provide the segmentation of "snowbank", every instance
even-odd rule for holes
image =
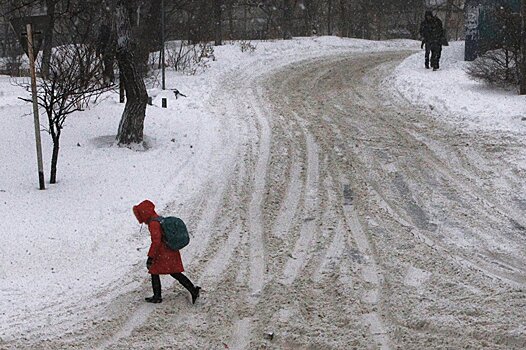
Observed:
[[[411,103],[434,112],[438,117],[471,129],[489,131],[497,130],[515,133],[526,133],[526,111],[526,97],[517,95],[517,92],[491,88],[470,78],[464,70],[469,63],[463,61],[464,55],[464,42],[454,42],[448,47],[443,48],[440,70],[435,72],[424,69],[424,51],[409,57],[396,69],[389,83]]]
[[[237,137],[211,100],[211,93],[218,89],[224,75],[242,66],[249,73],[254,66],[260,67],[256,74],[311,57],[350,52],[374,52],[415,47],[414,41],[375,42],[333,37],[320,37],[271,42],[252,42],[258,47],[253,53],[241,52],[239,44],[228,44],[215,49],[216,61],[201,75],[187,76],[167,72],[167,87],[178,89],[189,97],[176,99],[172,93],[155,88],[148,91],[154,98],[154,106],[148,107],[145,124],[146,150],[141,151],[115,147],[114,140],[123,107],[116,94],[107,94],[99,104],[84,112],[74,114],[67,120],[62,138],[58,167],[58,185],[48,185],[45,191],[38,191],[33,124],[30,106],[17,98],[28,93],[13,83],[8,77],[0,77],[0,137],[3,141],[0,151],[0,210],[3,219],[0,226],[0,338],[7,339],[65,332],[77,322],[89,319],[119,294],[138,289],[146,282],[144,263],[149,242],[147,229],[139,226],[132,215],[131,207],[146,198],[156,202],[160,213],[189,217],[190,202],[199,198],[201,190],[211,178],[221,178],[222,167],[229,166],[225,159],[231,157]],[[50,138],[43,132],[44,166],[48,178],[51,147]],[[164,209],[168,204],[181,210],[177,213],[167,213]],[[160,109],[162,96],[168,97],[168,109]],[[236,104],[236,101],[221,101],[226,104]]]

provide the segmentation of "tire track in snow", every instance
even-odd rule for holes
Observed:
[[[371,335],[376,342],[380,349],[385,350],[391,349],[389,337],[382,320],[374,308],[379,302],[380,295],[383,281],[383,277],[381,272],[376,263],[374,252],[364,231],[355,208],[353,204],[345,204],[343,210],[346,221],[352,233],[352,237],[361,255],[365,258],[363,263],[361,263],[361,273],[363,280],[371,286],[371,289],[363,293],[362,298],[363,302],[372,306],[370,312],[363,315],[362,317],[365,323],[369,325]],[[345,182],[343,186],[348,186]]]
[[[283,201],[281,205],[279,214],[273,227],[272,232],[275,237],[284,238],[290,233],[294,218],[296,215],[301,197],[303,187],[300,180],[302,164],[300,162],[293,158],[291,172],[289,178],[289,184]]]
[[[199,285],[215,285],[233,259],[234,253],[240,242],[241,238],[241,228],[239,222],[232,231],[229,232],[228,237],[221,245],[217,252],[205,266],[205,267],[199,278]]]
[[[229,348],[233,350],[242,350],[249,349],[251,328],[251,318],[245,318],[243,319],[239,319],[234,322],[234,327],[230,342]]]
[[[327,269],[328,257],[334,256],[338,257],[342,254],[346,244],[350,247],[356,246],[359,254],[363,258],[352,263],[360,265],[360,275],[367,288],[361,295],[361,299],[364,305],[369,305],[368,312],[362,315],[362,322],[368,326],[369,332],[380,349],[391,349],[391,342],[383,321],[376,310],[381,306],[380,296],[383,282],[383,276],[376,262],[375,253],[361,224],[352,198],[345,198],[347,196],[344,192],[344,201],[342,211],[342,217],[339,223],[337,232],[333,235],[332,241],[325,253],[325,259],[321,259],[320,268],[314,273],[313,280],[320,280],[323,269]],[[307,95],[312,91],[330,91],[319,85],[326,81],[330,81],[329,76],[330,70],[317,69],[316,78],[309,81],[310,89],[304,93],[303,99],[311,101]],[[336,171],[343,180],[346,172],[339,162],[339,157],[334,157],[326,168]],[[345,144],[345,139],[335,123],[329,123],[329,130],[333,130],[338,142]],[[317,117],[311,113],[316,110],[313,105],[317,102],[324,106],[321,96],[320,101],[316,101],[306,108],[306,116]],[[323,151],[330,154],[334,147],[331,143],[322,137],[323,145]],[[344,235],[346,225],[350,229],[352,236]],[[341,188],[349,188],[348,182],[339,180],[342,184]],[[353,240],[345,243],[345,238]],[[329,190],[328,196],[330,201],[331,195]],[[337,207],[335,202],[332,207]]]
[[[516,288],[520,288],[524,287],[524,284],[514,279],[504,275],[499,271],[493,271],[468,258],[454,252],[450,249],[417,228],[396,211],[378,191],[371,187],[369,191],[380,207],[384,209],[389,215],[391,218],[410,230],[408,231],[419,241],[436,251],[440,253],[441,256],[447,257],[458,265],[471,270],[478,271],[487,276],[493,279],[502,281]]]
[[[190,245],[181,253],[183,260],[189,261],[189,266],[194,266],[199,257],[208,247],[210,239],[210,234],[212,226],[218,215],[220,206],[223,202],[224,192],[228,185],[228,181],[219,181],[217,186],[211,186],[217,189],[207,202],[194,234],[191,238],[193,242],[198,242],[198,244]],[[112,335],[100,343],[96,349],[105,349],[117,343],[122,339],[129,337],[134,330],[144,324],[155,310],[155,305],[145,303],[139,305],[131,314],[120,328]],[[170,289],[175,285],[173,280],[163,281],[163,290]]]
[[[345,233],[347,232],[347,228],[343,219],[339,219],[333,235],[330,240],[329,246],[326,250],[318,268],[315,271],[312,278],[314,282],[320,283],[325,277],[327,275],[336,270],[336,268],[341,260],[343,255],[345,251],[349,247],[346,247],[346,240]]]
[[[291,285],[296,279],[301,270],[307,262],[310,251],[311,243],[318,229],[319,220],[317,211],[318,203],[319,171],[318,146],[313,136],[305,130],[305,135],[307,154],[307,173],[304,187],[305,191],[303,207],[304,208],[303,217],[303,222],[301,226],[299,238],[297,240],[291,256],[286,263],[283,272],[281,282],[286,285]]]
[[[400,207],[403,201],[398,198],[397,204],[388,204],[390,200],[384,195],[380,195],[382,191],[374,179],[375,173],[369,173],[361,172],[363,178],[368,179],[367,181],[372,187],[373,194],[378,200],[379,205],[387,211],[391,216],[403,226],[409,228],[412,235],[423,243],[447,257],[462,267],[478,271],[493,279],[500,280],[516,288],[522,288],[526,283],[523,279],[507,274],[505,270],[499,269],[485,261],[474,259],[478,256],[467,256],[460,252],[456,252],[446,245],[433,238],[425,229],[421,229],[422,224],[418,222],[418,217],[415,221],[409,213],[409,218],[403,218],[407,216],[394,209]],[[470,202],[478,204],[479,198],[481,202],[482,210],[486,209],[492,205],[485,199],[485,193],[471,184],[459,175],[452,172],[446,166],[431,150],[421,149],[428,156],[422,160],[428,169],[434,169],[435,174],[440,174],[448,183],[457,189],[467,188],[471,189],[466,194],[471,198]],[[372,171],[373,168],[382,169],[385,173],[390,174],[394,177],[398,176],[411,177],[401,173],[403,167],[395,164],[384,165],[373,155],[369,149],[365,148],[355,155],[364,164],[373,162],[375,165],[368,168]],[[410,132],[408,135],[398,132],[393,128],[400,139],[416,138]],[[361,126],[349,119],[345,121],[362,133]],[[404,201],[414,208],[417,205],[412,198]],[[344,110],[340,108],[335,108],[343,115],[345,114]],[[508,270],[518,271],[511,266]],[[420,184],[425,184],[425,181],[421,181]],[[389,123],[385,119],[384,122]],[[404,193],[408,195],[411,193]]]
[[[252,102],[254,113],[260,128],[259,137],[259,146],[254,175],[253,184],[253,192],[249,207],[249,221],[250,236],[249,240],[250,250],[250,265],[249,288],[253,297],[259,297],[265,284],[266,276],[266,253],[264,239],[265,226],[263,218],[263,205],[266,189],[266,179],[270,157],[270,150],[271,130],[269,121],[265,118],[265,114],[270,116],[270,111],[261,111],[263,105],[256,95],[263,96],[259,88],[255,91],[250,91],[247,95],[247,99]],[[258,302],[256,298],[253,302]]]
[[[223,164],[223,177],[218,179],[211,180],[207,188],[213,193],[209,195],[203,210],[200,213],[199,221],[193,234],[191,233],[192,244],[187,247],[181,253],[183,261],[188,261],[187,266],[194,267],[200,264],[198,260],[205,252],[208,248],[211,238],[212,229],[225,200],[225,193],[227,188],[231,185],[230,181],[234,169],[233,165],[239,144],[235,131],[240,128],[237,121],[230,120],[231,126],[224,129],[229,130],[229,136],[225,135],[223,139],[223,143],[228,143],[230,151],[215,160],[215,164]],[[105,349],[117,343],[122,339],[130,337],[131,333],[137,328],[144,324],[155,310],[154,305],[148,304],[140,304],[114,334],[100,342],[96,348],[99,349]],[[163,281],[163,290],[172,288],[174,284],[173,280]],[[236,237],[232,235],[232,241]],[[185,169],[185,171],[190,171],[190,169]]]

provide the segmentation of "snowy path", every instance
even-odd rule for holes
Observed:
[[[434,120],[395,97],[388,95],[382,81],[408,53],[388,53],[335,55],[305,60],[264,74],[253,74],[258,68],[248,65],[228,73],[220,90],[214,92],[212,104],[231,132],[231,143],[223,145],[228,153],[220,179],[212,180],[199,201],[194,204],[196,235],[192,249],[183,255],[188,272],[203,288],[202,297],[195,306],[190,305],[185,291],[164,279],[164,303],[154,306],[139,303],[145,293],[149,293],[149,284],[116,300],[108,314],[108,322],[39,343],[33,348],[61,348],[144,349],[148,348],[215,349],[388,349],[463,348],[520,349],[526,347],[526,253],[526,221],[521,204],[510,199],[525,175],[510,162],[517,144],[524,150],[524,141],[493,135],[467,134]],[[486,181],[505,169],[506,176],[497,188],[494,182]],[[272,341],[264,335],[273,331]],[[238,103],[221,104],[230,99]]]

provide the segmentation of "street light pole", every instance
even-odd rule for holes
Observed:
[[[31,79],[31,84],[33,107],[34,120],[35,134],[37,154],[37,162],[38,166],[39,180],[40,190],[45,190],[44,174],[43,170],[42,151],[40,129],[40,125],[38,107],[37,96],[36,79],[35,62],[35,58],[33,46],[33,35],[32,24],[28,23],[26,26],[27,33],[28,47],[28,55],[30,67]]]
[[[162,90],[166,89],[165,68],[165,18],[164,0],[161,0],[161,58],[162,80]]]

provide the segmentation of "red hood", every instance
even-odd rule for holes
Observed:
[[[152,219],[158,216],[158,215],[155,211],[155,206],[152,202],[148,200],[144,200],[144,201],[137,205],[133,207],[133,212],[140,224],[141,223],[146,223]]]

